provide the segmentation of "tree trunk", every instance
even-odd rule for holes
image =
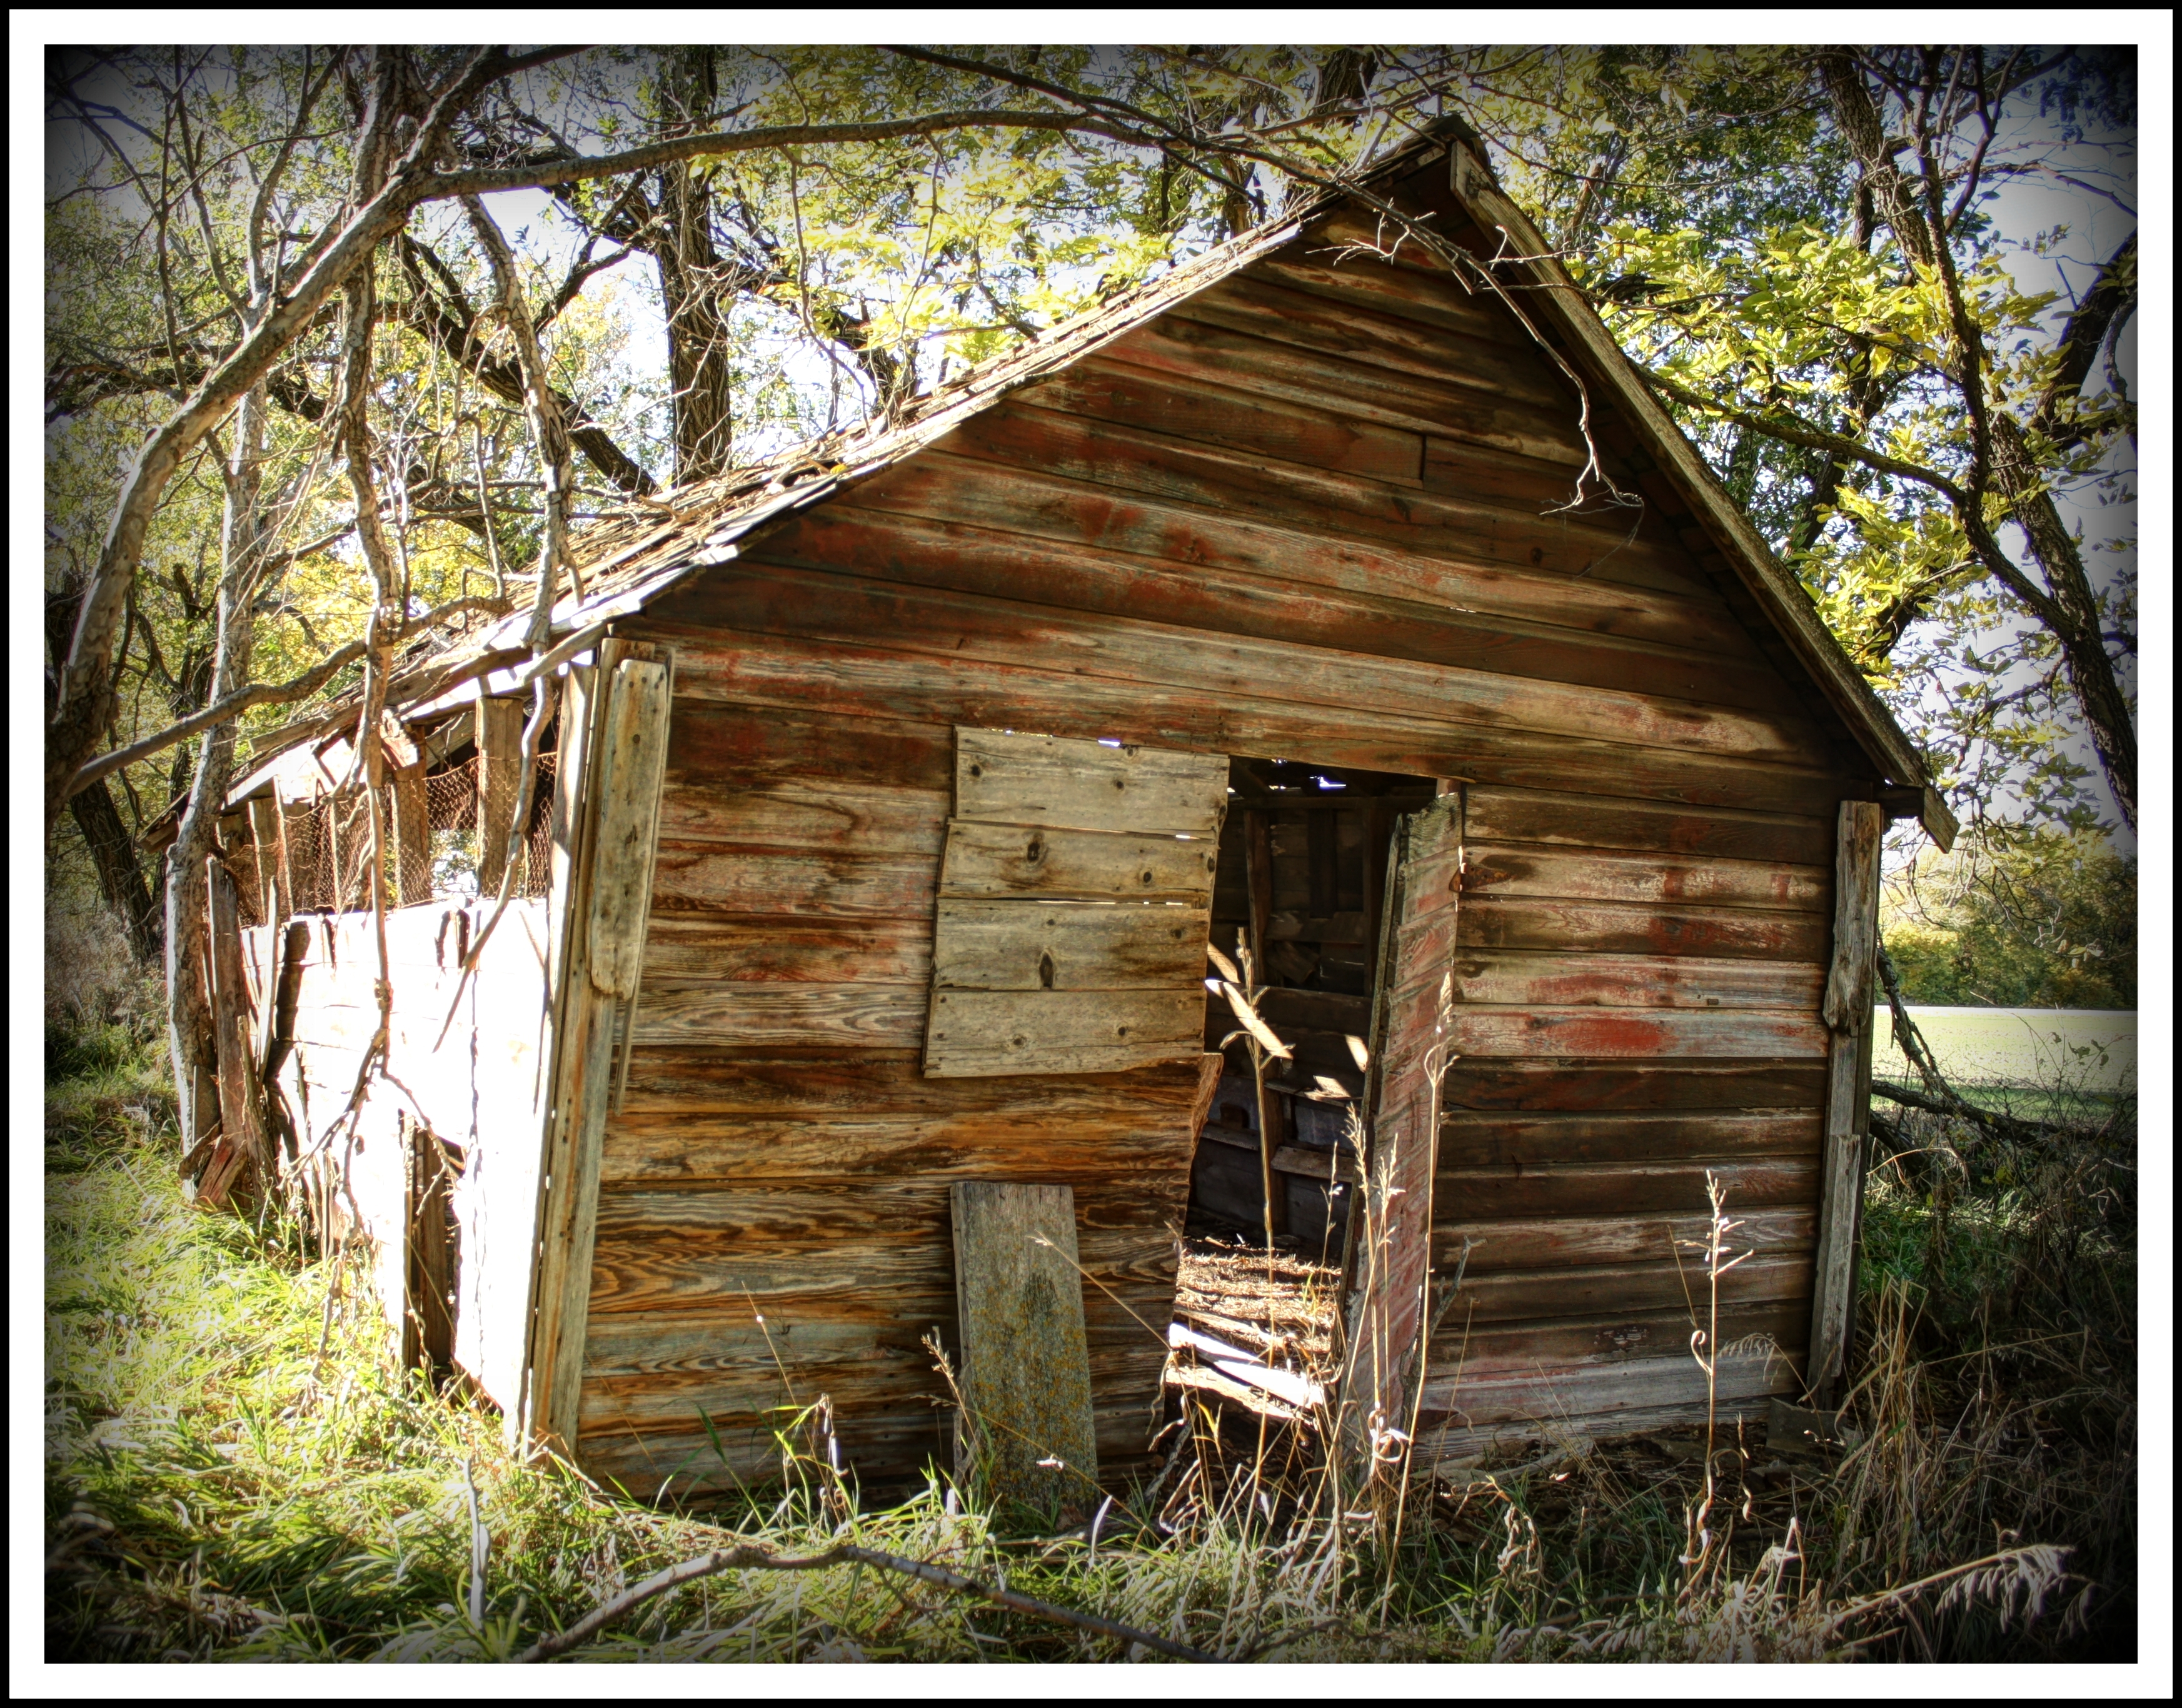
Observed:
[[[108,782],[102,778],[70,797],[70,810],[91,854],[102,895],[122,922],[136,958],[146,968],[159,964],[163,942],[159,910],[137,860],[134,843],[113,800]]]
[[[184,1157],[197,1152],[217,1108],[206,1095],[217,1079],[217,1057],[207,971],[208,945],[205,870],[233,769],[235,730],[232,721],[209,728],[199,748],[190,795],[165,870],[165,963],[169,1045],[180,1116]],[[262,384],[246,393],[235,414],[224,518],[224,568],[216,601],[216,642],[208,701],[216,701],[248,682],[254,638],[252,610],[263,553],[264,524],[259,502],[266,395]]]
[[[664,167],[660,175],[658,205],[667,230],[652,246],[666,313],[677,485],[717,474],[728,467],[732,442],[729,317],[734,304],[712,236],[712,202],[707,172],[685,161]],[[680,129],[703,129],[717,102],[717,74],[711,47],[697,47],[671,56],[662,80],[661,99],[667,123]]]
[[[72,795],[69,806],[91,854],[102,896],[117,915],[139,963],[148,967],[159,962],[162,942],[158,910],[138,860],[136,845],[114,804],[104,778]],[[70,582],[47,596],[45,616],[49,659],[47,708],[50,716],[53,686],[65,658],[85,592],[80,582]]]

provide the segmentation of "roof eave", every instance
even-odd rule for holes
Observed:
[[[1847,655],[1801,585],[1720,487],[1691,443],[1642,381],[1632,363],[1521,208],[1501,190],[1473,149],[1454,143],[1468,157],[1466,170],[1449,172],[1449,191],[1482,231],[1502,230],[1522,260],[1508,264],[1527,270],[1539,288],[1531,300],[1567,341],[1590,379],[1604,388],[1781,635],[1887,782],[1921,792],[1918,818],[1942,848],[1952,845],[1958,826],[1926,772],[1920,753]]]

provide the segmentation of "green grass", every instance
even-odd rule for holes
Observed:
[[[1919,1007],[1910,1010],[1941,1070],[1957,1086],[2115,1095],[2134,1092],[2136,1066],[2136,1016],[2133,1010],[2014,1009]],[[1892,1046],[1891,1016],[1883,1006],[1876,1011],[1876,1061],[1880,1076],[1913,1075],[1906,1059]]]
[[[1572,1449],[1567,1458],[1460,1486],[1412,1479],[1395,1540],[1387,1519],[1332,1518],[1316,1478],[1242,1423],[1197,1419],[1160,1484],[1116,1504],[1099,1535],[1038,1536],[938,1474],[911,1501],[878,1511],[826,1470],[820,1419],[783,1418],[783,1480],[746,1502],[664,1511],[599,1488],[558,1462],[511,1453],[496,1414],[399,1371],[360,1261],[319,1252],[292,1223],[197,1210],[177,1188],[169,1110],[144,1030],[120,1022],[48,1039],[46,1481],[48,1657],[64,1660],[501,1660],[667,1564],[742,1539],[794,1553],[848,1539],[1240,1659],[1400,1660],[2113,1656],[2132,1641],[2134,1203],[2125,1125],[2035,1151],[1974,1151],[1956,1174],[1875,1182],[1868,1222],[1864,1325],[1871,1378],[1851,1404],[1866,1440],[1838,1463],[1783,1468],[1756,1434],[1725,1434],[1708,1544],[1688,1563],[1691,1517],[1703,1500],[1703,1442],[1690,1431]],[[584,1660],[1105,1660],[1122,1645],[861,1567],[805,1573],[733,1571],[651,1602],[579,1651]],[[2002,1619],[1997,1579],[1949,1610],[1927,1593],[1913,1621],[1869,1596],[2018,1542],[2068,1546],[2068,1576],[2033,1561],[2048,1602],[2041,1620]],[[470,1567],[478,1529],[488,1552],[481,1584]]]

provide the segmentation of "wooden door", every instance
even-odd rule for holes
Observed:
[[[1407,1443],[1424,1357],[1440,1081],[1448,1058],[1456,922],[1461,878],[1462,796],[1457,792],[1398,821],[1393,833],[1374,987],[1370,1065],[1366,1085],[1367,1180],[1351,1235],[1339,1439],[1354,1485],[1376,1466],[1398,1464]]]

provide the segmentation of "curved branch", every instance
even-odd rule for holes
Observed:
[[[342,668],[363,655],[368,643],[357,640],[338,649],[316,666],[285,683],[252,684],[152,734],[128,745],[99,755],[81,766],[69,781],[66,794],[72,795],[122,767],[141,761],[259,705],[292,703],[307,698]],[[429,628],[451,617],[474,611],[499,614],[504,608],[496,600],[474,596],[448,602],[405,626],[400,638]]]

